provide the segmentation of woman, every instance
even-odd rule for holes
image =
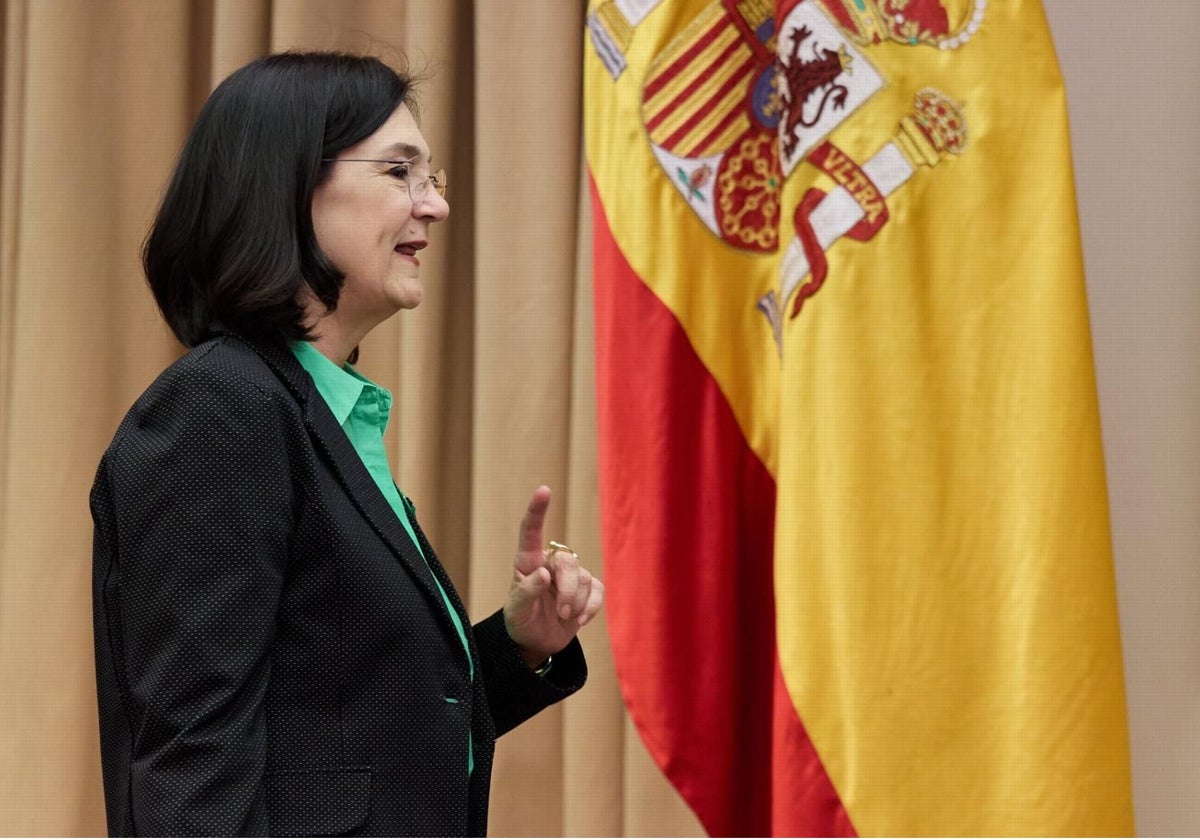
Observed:
[[[134,404],[104,456],[90,497],[95,524],[94,608],[103,767],[109,830],[113,834],[287,834],[480,835],[485,833],[494,738],[582,686],[587,670],[575,633],[600,609],[604,589],[564,546],[541,549],[549,489],[537,488],[521,524],[510,594],[503,608],[474,626],[415,518],[414,507],[392,483],[382,442],[391,396],[348,365],[369,330],[398,311],[421,303],[419,256],[432,224],[447,217],[444,183],[411,111],[411,81],[372,58],[314,53],[271,56],[248,65],[220,84],[196,120],[146,244],[143,264],[163,316],[190,352],[166,370]]]

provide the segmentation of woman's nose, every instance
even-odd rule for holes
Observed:
[[[449,215],[449,205],[447,199],[435,190],[429,188],[414,208],[418,215],[431,221],[442,221]]]

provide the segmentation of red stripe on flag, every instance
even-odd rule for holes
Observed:
[[[729,44],[726,48],[711,64],[703,73],[697,73],[694,79],[680,92],[646,121],[647,132],[651,133],[701,86],[730,59],[734,53],[743,47],[743,42],[738,39]],[[643,102],[648,102],[648,98],[644,98]],[[711,102],[713,97],[708,97]]]
[[[716,21],[713,26],[688,48],[680,57],[658,72],[645,88],[643,94],[643,101],[649,100],[664,86],[674,79],[695,57],[722,34],[730,26],[727,19],[723,13]]]
[[[609,631],[625,704],[652,756],[713,836],[797,834],[853,836],[852,826],[783,688],[776,658],[772,558],[775,494],[774,480],[746,443],[722,392],[695,353],[675,317],[637,276],[614,241],[593,183],[596,358],[601,516]]]
[[[774,690],[774,723],[772,761],[772,835],[778,837],[856,837],[857,833],[798,716],[787,691],[779,664],[776,659]]]

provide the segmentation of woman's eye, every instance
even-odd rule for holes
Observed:
[[[395,178],[403,180],[407,180],[410,171],[408,165],[402,165],[400,166],[395,166],[388,170],[389,175]]]

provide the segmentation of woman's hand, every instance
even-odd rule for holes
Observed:
[[[604,584],[579,564],[578,556],[569,550],[544,548],[543,525],[552,492],[544,484],[535,490],[521,524],[510,592],[504,608],[504,618],[507,631],[519,648],[527,664],[534,667],[569,644],[580,628],[594,617],[604,602]]]

